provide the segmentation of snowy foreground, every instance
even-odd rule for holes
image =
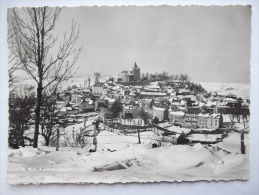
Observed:
[[[15,150],[9,148],[8,155],[8,183],[12,184],[31,183],[39,184],[42,183],[115,183],[120,182],[124,183],[131,182],[156,182],[165,181],[172,182],[206,180],[245,180],[249,178],[249,154],[244,155],[240,154],[240,133],[230,133],[230,135],[217,145],[224,150],[216,150],[216,144],[208,146],[200,144],[188,145],[167,145],[157,148],[152,148],[151,142],[148,138],[153,135],[142,136],[141,144],[137,144],[139,139],[134,135],[129,136],[123,135],[118,135],[108,131],[104,130],[99,133],[97,138],[98,144],[97,152],[90,153],[91,144],[86,148],[61,148],[58,152],[52,147],[45,147],[43,146],[38,149],[28,147]],[[247,133],[245,139],[249,139]]]

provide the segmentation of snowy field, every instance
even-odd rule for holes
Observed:
[[[84,87],[86,81],[86,85],[88,88],[89,82],[88,84],[88,79],[89,75],[85,76],[76,76],[66,81],[62,82],[62,85],[61,89],[64,90],[68,88],[69,87],[73,87],[71,86],[76,85],[78,87]],[[19,83],[23,85],[28,85],[35,86],[35,81],[32,79],[23,79],[25,80],[20,80]],[[99,82],[105,82],[111,77],[109,76],[101,76],[101,79],[100,77]],[[90,75],[90,86],[92,86],[94,84],[95,80],[94,76],[92,75]]]
[[[245,98],[250,98],[250,84],[248,83],[226,83],[208,82],[199,82],[202,86],[203,88],[209,92],[216,92],[221,95],[225,95],[232,94],[238,96],[236,97],[241,97],[247,99]]]
[[[77,148],[65,147],[56,152],[54,147],[50,147],[42,146],[38,149],[28,147],[15,150],[11,149],[8,150],[8,183],[14,184],[25,183],[61,183],[65,182],[74,183],[109,183],[120,182],[124,183],[131,182],[185,181],[206,180],[230,180],[239,179],[244,180],[249,178],[249,167],[248,154],[244,155],[239,153],[240,134],[231,134],[219,144],[219,147],[224,148],[232,153],[228,153],[211,146],[206,146],[201,144],[187,145],[169,145],[157,148],[152,148],[152,140],[153,136],[149,133],[145,132],[146,137],[142,135],[141,144],[138,144],[138,139],[136,135],[118,135],[103,129],[97,137],[98,148],[96,153],[90,153],[91,144],[85,148]]]

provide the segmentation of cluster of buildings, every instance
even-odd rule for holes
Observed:
[[[96,83],[89,89],[73,87],[68,91],[62,93],[62,98],[65,103],[63,109],[64,111],[81,113],[98,111],[101,118],[104,119],[109,117],[109,110],[116,100],[120,102],[123,110],[120,116],[121,119],[130,119],[132,120],[140,117],[138,114],[141,108],[155,123],[168,122],[176,126],[194,129],[196,128],[207,129],[216,129],[221,127],[223,123],[223,119],[222,115],[229,114],[249,115],[249,100],[245,100],[234,96],[223,96],[212,94],[196,94],[188,88],[188,83],[186,83],[183,88],[176,83],[156,82],[149,83],[148,85],[124,85],[120,82],[128,82],[135,81],[140,79],[140,69],[135,62],[131,71],[122,71],[119,75],[117,81],[119,82],[108,81],[104,83]]]

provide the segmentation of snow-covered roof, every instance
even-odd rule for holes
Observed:
[[[156,96],[156,95],[160,96],[164,96],[168,94],[160,92],[141,92],[141,95],[152,95]]]
[[[174,112],[170,112],[171,115],[184,116],[185,113],[182,111],[178,111]]]
[[[199,115],[198,113],[198,117],[209,117],[209,113],[200,113]]]
[[[165,109],[166,108],[153,107],[153,110],[160,111],[164,111]]]
[[[216,113],[211,114],[207,113],[201,113],[197,115],[199,116],[197,117],[201,117],[212,118],[219,118],[220,116],[220,114]]]

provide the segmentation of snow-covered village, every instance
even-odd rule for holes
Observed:
[[[233,75],[217,72],[216,69],[224,58],[221,51],[221,56],[212,70],[214,74],[221,75],[217,81],[209,81],[209,73],[200,73],[199,77],[191,74],[202,70],[195,70],[183,69],[178,66],[170,69],[168,64],[162,67],[134,58],[117,67],[103,65],[104,69],[96,69],[95,64],[88,65],[84,62],[82,66],[88,66],[87,70],[80,69],[80,58],[87,61],[88,55],[80,53],[89,46],[77,47],[81,43],[79,37],[84,36],[77,28],[76,18],[72,22],[71,32],[64,35],[64,40],[50,58],[47,54],[56,42],[56,38],[48,33],[57,30],[53,28],[62,17],[66,19],[67,14],[57,19],[62,9],[45,7],[43,8],[27,8],[23,11],[29,16],[19,15],[22,10],[16,9],[9,10],[10,18],[10,37],[9,42],[10,58],[9,103],[8,160],[7,181],[11,184],[19,184],[30,183],[38,184],[47,183],[99,183],[158,182],[230,180],[247,180],[249,175],[250,85],[237,76],[237,80],[226,80]],[[235,69],[220,69],[229,72],[239,71]],[[203,59],[209,54],[204,51]],[[22,77],[24,73],[28,74],[26,78]],[[102,57],[97,54],[96,60]],[[111,63],[117,64],[112,58]],[[69,13],[66,7],[64,13]],[[79,66],[79,72],[74,69]],[[226,47],[232,44],[228,43]]]
[[[39,143],[38,148],[32,148],[34,129],[33,105],[21,101],[20,97],[30,97],[28,93],[33,92],[27,79],[14,88],[20,90],[13,92],[10,98],[10,114],[16,114],[10,120],[10,125],[22,125],[23,134],[17,135],[15,130],[13,137],[9,136],[9,181],[26,182],[27,178],[33,178],[34,182],[44,182],[43,178],[47,177],[49,182],[63,182],[67,180],[63,172],[72,171],[66,177],[75,177],[75,182],[101,182],[128,181],[137,182],[172,180],[190,180],[206,178],[218,179],[231,171],[231,177],[236,178],[240,177],[247,178],[249,137],[249,102],[247,86],[240,84],[236,89],[230,84],[218,84],[219,91],[208,92],[200,85],[185,79],[185,75],[168,76],[165,72],[157,75],[151,75],[147,78],[145,73],[141,78],[139,68],[135,62],[131,71],[122,71],[117,78],[106,76],[107,80],[99,73],[83,78],[73,78],[63,84],[65,88],[48,100],[42,110],[39,134]],[[237,96],[235,92],[244,94],[245,98]],[[128,81],[128,75],[132,77],[132,81]],[[188,178],[184,175],[189,171]],[[134,69],[139,70],[134,74]],[[242,175],[242,169],[246,174]],[[21,94],[17,98],[16,94]],[[150,177],[154,174],[158,176]]]

